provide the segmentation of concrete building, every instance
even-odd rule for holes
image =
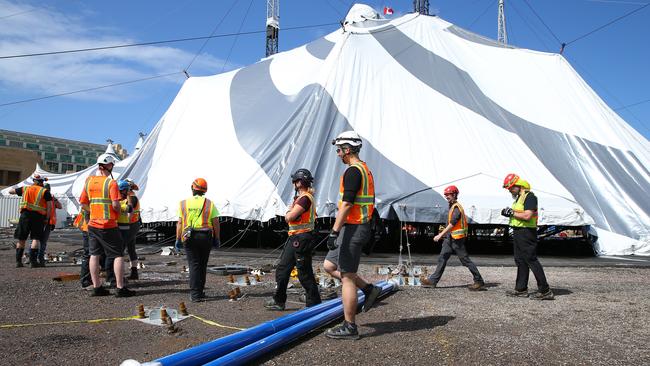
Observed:
[[[106,145],[97,144],[18,132],[0,129],[0,148],[3,152],[0,156],[0,171],[6,171],[7,181],[1,181],[5,185],[11,185],[24,179],[35,169],[36,161],[31,161],[30,165],[23,167],[19,170],[14,167],[18,164],[12,160],[17,158],[17,153],[5,154],[5,148],[35,153],[40,159],[41,167],[49,172],[62,174],[71,172],[80,171],[95,163],[97,156],[106,151]],[[119,144],[113,144],[114,153],[123,160],[128,154]],[[25,157],[17,160],[26,164],[29,159]],[[16,172],[20,172],[20,177],[14,181]],[[24,168],[28,171],[27,175],[23,175]]]
[[[37,164],[42,164],[42,160],[37,152],[23,149],[4,147],[0,146],[0,189],[4,188],[26,179],[34,170]]]

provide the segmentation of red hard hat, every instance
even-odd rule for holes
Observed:
[[[458,194],[459,192],[458,188],[454,185],[449,185],[451,186],[446,187],[444,191],[444,195],[453,194]]]
[[[192,189],[201,192],[207,192],[208,187],[207,182],[205,179],[201,178],[198,178],[194,180],[192,184]]]
[[[503,187],[504,188],[509,190],[511,188],[519,181],[520,177],[517,175],[513,173],[510,173],[504,178]]]

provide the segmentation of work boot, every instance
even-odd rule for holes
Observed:
[[[19,268],[24,267],[22,260],[23,255],[24,251],[24,248],[17,248],[16,251],[16,268]]]
[[[46,267],[46,263],[44,257],[39,257],[38,259],[38,263],[39,267]]]
[[[105,287],[101,286],[100,287],[94,288],[91,294],[92,297],[106,296],[110,295],[110,291],[108,291]]]
[[[543,292],[538,291],[529,298],[532,300],[554,300],[554,295],[550,288],[547,291]]]
[[[272,298],[267,301],[264,306],[267,310],[282,311],[286,310],[285,309],[285,303],[278,303]]]
[[[506,293],[507,296],[516,297],[528,297],[528,293],[527,290],[520,290],[522,291],[516,290],[507,290]]]
[[[118,288],[115,294],[115,297],[130,297],[135,296],[136,292],[132,290],[130,290],[126,287],[121,287],[123,288]]]
[[[138,270],[136,267],[131,267],[131,272],[129,276],[127,278],[131,280],[137,280],[139,279]]]
[[[40,267],[37,258],[37,250],[32,249],[29,254],[30,260],[30,268],[36,268]]]
[[[371,285],[368,286],[372,286],[372,290],[371,288],[370,291],[363,291],[365,296],[365,299],[364,304],[361,311],[365,312],[369,311],[375,303],[378,297],[381,293],[382,292],[382,288],[377,286]]]
[[[327,331],[325,335],[329,338],[336,339],[345,339],[356,340],[360,338],[357,328],[356,324],[350,323],[344,321],[341,325],[331,328]]]
[[[202,302],[206,301],[207,297],[205,293],[206,292],[201,292],[197,294],[191,294],[190,299],[190,301],[195,303]]]
[[[434,282],[430,280],[427,278],[423,278],[419,281],[421,282],[421,286],[425,288],[436,288],[437,286],[437,282]]]
[[[467,286],[470,291],[480,291],[485,290],[485,283],[481,281],[482,282],[475,282],[471,285]]]

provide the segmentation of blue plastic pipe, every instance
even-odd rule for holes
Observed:
[[[260,324],[254,327],[246,329],[212,341],[145,363],[142,365],[171,366],[196,366],[204,364],[273,334],[342,304],[341,299],[337,298],[322,303]],[[376,284],[380,286],[386,283],[383,281]]]
[[[240,349],[230,353],[204,365],[209,366],[242,365],[251,363],[252,361],[265,354],[283,346],[315,329],[327,324],[339,318],[343,315],[343,306],[340,302],[337,306],[324,311],[305,320],[248,345]],[[393,291],[395,287],[394,283],[388,283],[384,282],[381,284],[382,290],[381,297]],[[358,299],[359,304],[362,304],[365,299],[361,292]]]

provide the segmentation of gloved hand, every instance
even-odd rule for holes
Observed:
[[[176,239],[175,246],[176,251],[179,252],[180,252],[183,246],[181,241],[180,239]]]
[[[333,231],[331,231],[327,239],[327,246],[329,250],[334,250],[338,248],[336,241],[339,235],[339,232]]]
[[[502,216],[510,218],[511,217],[514,215],[514,212],[512,208],[507,207],[502,210],[501,213]]]
[[[55,225],[54,224],[50,224],[50,231],[54,231],[55,227]]]
[[[213,238],[212,246],[214,249],[218,249],[220,247],[221,243],[219,238]]]

